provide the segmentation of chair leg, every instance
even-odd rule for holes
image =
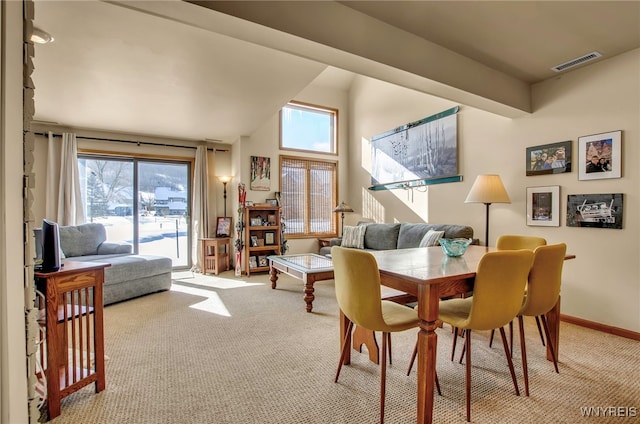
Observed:
[[[347,343],[348,339],[353,327],[353,322],[350,321],[347,327],[345,335],[345,339],[343,340],[343,344],[341,353],[338,367],[334,381],[335,382],[337,383],[341,369],[342,366],[349,348],[349,343]]]
[[[513,320],[509,322],[510,340],[509,339],[510,347],[510,354],[512,358],[513,356]]]
[[[547,340],[551,354],[553,359],[555,371],[557,373],[559,373],[559,371],[557,363],[557,358],[553,344],[551,341],[547,322],[546,318],[544,315],[540,315]]]
[[[467,351],[466,368],[465,386],[466,394],[466,421],[470,423],[470,416],[471,394],[471,330],[468,329],[464,331],[466,336],[464,345]]]
[[[392,363],[392,355],[391,338],[391,333],[388,333],[388,347],[389,365],[393,364]]]
[[[494,338],[495,330],[496,329],[492,329],[491,331],[489,343],[489,347],[492,347],[492,343]]]
[[[385,395],[386,393],[386,365],[387,345],[389,337],[389,333],[382,332],[382,347],[381,370],[381,377],[380,400],[380,424],[384,424]]]
[[[459,329],[457,327],[453,327],[454,332],[453,335],[453,340],[451,356],[451,361],[453,361],[456,347]]]
[[[407,376],[409,376],[416,358],[418,351],[418,345],[417,340],[413,350],[409,366],[407,373]]]
[[[442,396],[442,394],[440,386],[438,377],[436,371],[435,376],[435,383],[437,391],[439,396]]]
[[[529,397],[529,389],[528,368],[526,352],[526,347],[524,331],[523,315],[518,316],[520,337],[520,341],[522,361],[523,373],[525,388],[525,395]]]
[[[463,345],[459,360],[459,364],[462,364],[463,359],[465,355],[466,349],[466,341]],[[462,336],[467,337],[469,336],[468,331],[470,330],[463,330],[462,335]]]
[[[506,338],[506,335],[503,327],[500,327],[500,332],[503,343],[503,345],[509,368],[514,385],[515,390],[518,397],[520,394],[513,365],[512,359],[510,354],[509,349]]]
[[[538,316],[535,316],[535,320],[537,325],[538,330],[541,340],[543,346],[547,346],[545,344],[545,340],[543,334],[542,328],[541,327],[540,320]]]

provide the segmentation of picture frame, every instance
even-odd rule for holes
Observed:
[[[262,256],[258,256],[258,266],[261,267],[266,267],[270,264],[268,264],[268,260],[266,255],[260,255]]]
[[[265,202],[269,205],[274,207],[278,207],[278,201],[274,198],[270,199],[269,197]]]
[[[560,227],[560,186],[543,186],[541,187],[527,187],[526,192],[526,224],[530,226],[551,226]]]
[[[575,194],[567,196],[567,208],[566,225],[569,227],[583,227],[598,228],[619,229],[623,229],[623,203],[624,197],[622,193],[608,193],[606,194]]]
[[[270,189],[270,157],[255,156],[251,156],[250,190],[269,191]]]
[[[231,233],[232,223],[232,217],[217,217],[216,233],[216,237],[229,237]]]
[[[275,226],[276,224],[276,215],[274,214],[268,214],[267,217],[267,224],[270,226]]]
[[[578,137],[578,159],[579,167],[578,180],[593,180],[600,179],[621,178],[622,134],[621,130],[585,136]]]
[[[250,207],[254,206],[254,202],[249,200],[248,200],[246,201],[245,202],[245,207]]]
[[[571,140],[541,145],[526,147],[526,156],[525,163],[527,176],[566,173],[571,172],[572,168],[572,153]]]
[[[275,232],[273,231],[265,231],[264,234],[264,244],[267,245],[274,245],[276,244],[275,239]]]
[[[251,242],[251,247],[257,247],[259,246],[258,241],[258,239],[256,235],[252,235],[250,238]]]
[[[263,220],[261,216],[256,216],[258,217],[251,217],[250,220],[250,225],[253,226],[262,226],[263,224]]]
[[[257,258],[256,256],[250,256],[249,259],[249,268],[257,268],[258,265]]]

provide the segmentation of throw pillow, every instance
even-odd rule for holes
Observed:
[[[365,224],[360,226],[345,226],[343,231],[341,246],[344,247],[364,249],[364,238],[366,230]]]
[[[418,247],[428,247],[440,245],[438,243],[439,239],[444,237],[444,231],[436,231],[429,229],[422,239]]]

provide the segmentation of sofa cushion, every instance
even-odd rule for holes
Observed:
[[[438,240],[444,236],[444,231],[436,231],[429,229],[419,244],[419,247],[430,247],[439,245]]]
[[[106,240],[106,232],[104,226],[98,223],[90,223],[76,226],[60,226],[59,229],[60,242],[61,248],[66,257],[82,256],[87,255],[94,255],[98,253],[98,246]]]
[[[398,249],[419,247],[420,243],[428,231],[435,226],[431,224],[419,223],[403,223],[399,231],[397,247]]]
[[[344,247],[363,249],[364,247],[364,239],[366,227],[364,226],[345,226],[343,229],[343,233],[341,242],[341,246]]]
[[[381,250],[389,250],[397,248],[398,236],[400,229],[400,224],[393,224],[389,223],[383,224],[370,223],[365,226],[366,229],[364,241],[364,249]]]

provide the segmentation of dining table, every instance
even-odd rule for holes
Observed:
[[[461,257],[448,257],[439,246],[431,247],[374,251],[370,251],[375,258],[379,269],[381,284],[417,297],[418,301],[419,331],[418,336],[417,407],[417,423],[433,423],[434,392],[436,367],[437,335],[435,331],[438,325],[439,299],[472,292],[477,268],[481,259],[486,253],[498,250],[493,247],[471,245]],[[560,301],[548,315],[551,340],[558,353],[559,318]],[[340,340],[351,345],[351,335],[346,335],[349,319],[341,313],[340,328]],[[350,349],[348,349],[345,364],[350,363]],[[564,259],[572,259],[574,255],[567,255]],[[375,345],[366,348],[378,349]]]

